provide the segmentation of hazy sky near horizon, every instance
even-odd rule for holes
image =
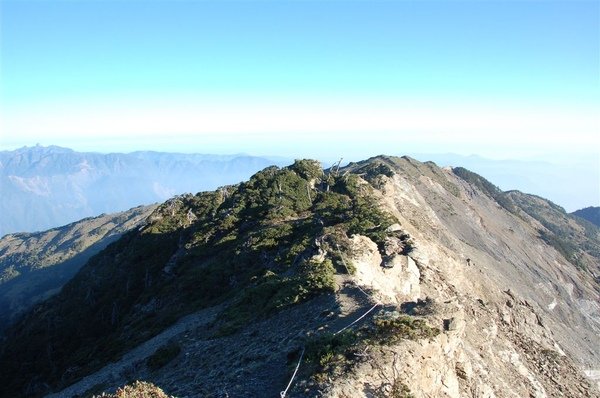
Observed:
[[[494,158],[523,158],[560,152],[574,158],[600,152],[600,1],[289,1],[5,1],[0,2],[0,150],[38,143],[64,145],[80,150],[123,151],[145,149],[213,153],[247,152],[257,154],[322,157],[364,157],[379,153],[428,152],[472,153]]]

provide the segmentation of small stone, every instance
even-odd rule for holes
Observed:
[[[401,227],[400,224],[396,223],[395,223],[391,225],[386,229],[386,232],[394,232],[401,231]]]

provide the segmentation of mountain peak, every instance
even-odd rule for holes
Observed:
[[[19,154],[29,153],[42,154],[58,154],[73,153],[74,150],[64,147],[53,145],[46,146],[39,144],[32,146],[24,146],[20,148],[16,149],[12,151],[2,151],[5,152],[11,152]]]

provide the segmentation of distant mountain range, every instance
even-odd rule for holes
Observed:
[[[0,152],[0,236],[8,233],[38,231],[63,225],[87,217],[124,210],[143,204],[161,202],[176,194],[211,190],[223,185],[233,184],[248,178],[257,171],[269,165],[286,163],[286,160],[242,155],[215,155],[138,152],[123,154],[82,153],[56,146],[35,146]]]

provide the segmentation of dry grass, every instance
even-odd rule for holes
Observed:
[[[151,383],[141,381],[137,381],[134,383],[120,388],[113,394],[104,393],[98,396],[93,397],[95,398],[172,398],[165,394],[162,389],[156,386]]]

